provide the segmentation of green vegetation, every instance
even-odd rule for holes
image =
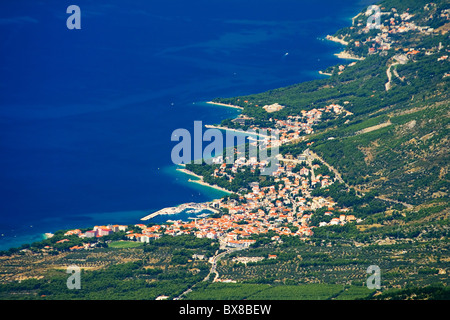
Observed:
[[[215,178],[213,176],[214,170],[219,168],[219,165],[207,165],[204,161],[201,165],[193,164],[187,164],[186,169],[195,173],[195,174],[203,176],[205,182],[214,185],[218,185],[218,186],[234,192],[238,192],[241,188],[248,188],[249,184],[253,182],[258,182],[261,187],[273,185],[273,177],[268,176],[264,176],[260,174],[259,170],[255,170],[253,173],[250,169],[245,169],[234,174],[233,173],[234,179],[230,182],[228,178],[224,176]],[[226,173],[231,173],[231,164],[227,168]]]
[[[316,235],[309,241],[297,244],[290,242],[279,244],[270,242],[250,251],[235,253],[222,261],[218,269],[222,279],[231,279],[243,283],[279,285],[291,285],[320,284],[344,286],[350,285],[358,287],[366,284],[367,277],[366,269],[371,265],[378,265],[382,271],[382,288],[387,289],[414,284],[423,287],[440,283],[444,285],[448,285],[448,275],[439,271],[446,270],[447,263],[444,257],[449,249],[449,242],[445,240],[428,241],[419,243],[410,238],[390,238],[378,229],[369,229],[358,233],[356,229],[333,227],[319,228],[322,232]],[[244,264],[234,261],[234,257],[250,257],[252,256],[267,257],[260,262]],[[397,230],[391,228],[392,236],[398,231],[413,236],[415,235],[408,232],[408,228]],[[267,259],[268,254],[279,255],[274,259]],[[364,244],[358,241],[364,241],[364,237],[373,239]],[[359,238],[351,239],[360,234]]]
[[[234,284],[216,283],[208,284],[210,283],[205,283],[200,286],[197,286],[195,290],[192,293],[188,294],[186,298],[190,300],[237,300],[249,299],[253,295],[258,292],[266,289],[270,287],[269,285],[245,284]]]
[[[391,49],[377,54],[367,55],[367,46],[361,54],[366,59],[346,68],[341,74],[336,73],[329,78],[312,81],[252,95],[230,98],[220,98],[216,100],[244,107],[243,114],[254,118],[253,122],[247,122],[246,126],[265,121],[269,118],[284,119],[289,115],[300,114],[300,110],[309,110],[331,104],[340,104],[353,113],[352,117],[341,117],[323,122],[315,128],[316,132],[308,137],[308,142],[315,142],[310,148],[339,171],[348,184],[365,192],[374,191],[389,198],[415,205],[437,198],[448,197],[449,175],[448,144],[450,76],[450,64],[448,59],[439,60],[450,46],[450,38],[446,35],[434,32],[429,34],[415,30],[399,34],[391,34],[393,45]],[[413,15],[412,21],[419,26],[429,26],[431,21],[429,16],[433,15],[432,24],[437,29],[448,21],[439,14],[449,6],[443,1],[437,1],[425,11],[424,7],[429,1],[383,1],[384,11],[396,8],[399,15],[404,10]],[[373,30],[368,33],[360,32],[360,28],[344,28],[334,36],[344,36],[350,43],[345,50],[350,51],[355,49],[355,41],[364,42],[381,34],[381,30]],[[306,141],[296,144],[284,146],[280,150],[282,154],[290,153],[295,156],[306,150]],[[386,89],[388,67],[397,62],[397,57],[403,54],[407,62],[395,65],[391,71],[392,79],[390,91]],[[273,103],[284,105],[284,110],[268,114],[261,106]],[[405,49],[416,48],[419,53],[406,56]],[[361,15],[355,24],[366,25],[365,15]],[[383,18],[382,23],[388,24],[394,13]],[[395,17],[396,24],[402,22]]]
[[[375,297],[374,298],[378,300],[450,300],[450,289],[441,285],[433,285],[426,287],[422,288],[418,287],[410,287],[406,289],[400,290],[390,290],[382,294]]]
[[[141,246],[143,243],[127,241],[116,241],[108,244],[108,247],[113,248],[132,248]]]
[[[110,248],[98,248],[88,251],[70,252],[62,252],[50,258],[41,254],[10,257],[4,265],[12,270],[20,270],[31,275],[35,273],[42,275],[42,279],[33,278],[21,281],[4,281],[0,286],[0,299],[23,299],[63,300],[73,299],[100,300],[133,299],[139,300],[146,299],[154,300],[159,296],[167,296],[171,299],[179,295],[193,285],[203,280],[209,271],[209,266],[206,260],[193,259],[191,255],[198,254],[208,256],[215,247],[209,239],[198,239],[192,236],[178,237],[167,236],[159,239],[150,245],[131,242],[112,242]],[[81,290],[69,290],[66,285],[67,279],[66,266],[74,264],[81,268]],[[24,264],[24,260],[29,263]]]
[[[354,299],[367,297],[372,292],[365,287],[356,287],[352,286],[345,288],[339,285],[313,284],[306,284],[297,286],[289,285],[275,285],[277,286],[268,285],[224,283],[214,283],[212,284],[205,284],[201,287],[196,287],[198,288],[187,296],[187,300],[213,300],[217,299],[230,300],[319,300],[339,299],[342,295],[343,299],[350,297]]]
[[[331,199],[357,219],[344,225],[320,226],[320,222],[327,222],[341,214],[326,207],[302,213],[312,215],[308,223],[314,234],[306,238],[284,236],[276,237],[274,230],[249,236],[256,242],[251,248],[234,252],[223,257],[216,266],[221,279],[237,283],[214,283],[204,280],[210,269],[208,258],[220,252],[218,240],[200,239],[192,235],[164,236],[147,244],[125,241],[125,231],[101,238],[81,239],[76,236],[64,236],[65,231],[56,232],[54,237],[0,253],[2,261],[0,272],[0,299],[153,299],[163,295],[172,299],[191,288],[185,299],[284,299],[293,300],[319,299],[323,300],[370,299],[450,299],[448,286],[449,240],[449,188],[450,183],[448,138],[449,128],[450,59],[441,59],[450,49],[450,37],[442,32],[414,30],[389,34],[392,47],[380,49],[377,41],[368,41],[380,36],[381,30],[361,31],[368,18],[363,14],[356,19],[353,27],[340,30],[334,35],[349,41],[346,51],[366,58],[351,65],[345,65],[342,73],[337,66],[328,67],[331,77],[250,95],[214,100],[244,107],[242,114],[252,118],[242,126],[230,119],[224,120],[222,125],[245,129],[251,126],[273,127],[272,119],[285,119],[291,115],[333,104],[344,106],[353,115],[325,118],[304,141],[283,145],[280,149],[281,155],[297,157],[308,148],[337,170],[336,174],[318,160],[315,173],[334,177],[340,173],[345,183],[336,182],[325,188],[311,188],[311,196]],[[203,181],[234,191],[223,200],[238,206],[254,181],[261,187],[269,186],[282,187],[284,182],[248,169],[231,174],[231,165],[227,166],[223,175],[213,177],[219,165],[200,165],[186,164],[187,169],[203,177]],[[407,20],[418,26],[429,26],[436,29],[448,26],[448,20],[442,11],[449,8],[446,1],[385,0],[379,5],[389,12],[383,16],[383,22],[398,26],[402,21],[400,14],[407,12],[413,16]],[[67,290],[65,269],[70,263],[82,267],[82,290]],[[381,268],[381,289],[373,291],[366,288],[367,268],[372,264]],[[268,114],[262,106],[275,103],[285,106],[282,110]],[[82,243],[95,244],[93,248],[76,252],[69,249]],[[289,223],[286,227],[293,232],[302,226]],[[260,257],[259,261],[241,262],[250,257]],[[230,212],[226,207],[214,217]],[[298,172],[303,165],[297,165],[292,171]],[[130,225],[127,231],[140,231]],[[248,221],[236,223],[244,228]],[[392,78],[388,86],[388,69]],[[374,53],[368,54],[369,48],[374,48]],[[205,256],[199,260],[194,255]]]
[[[339,293],[342,289],[342,287],[338,285],[330,285],[310,284],[305,285],[293,286],[285,285],[287,286],[275,286],[263,291],[261,291],[251,296],[250,299],[259,299],[292,300],[323,300],[328,299],[333,296]]]

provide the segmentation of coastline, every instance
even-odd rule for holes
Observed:
[[[327,40],[339,43],[346,46],[350,43],[342,39],[329,35],[327,35],[326,38]]]
[[[346,51],[342,51],[342,52],[334,54],[336,56],[341,59],[352,60],[356,60],[361,61],[365,59],[366,58],[356,56]]]
[[[207,183],[202,180],[194,180],[190,179],[187,181],[195,183],[208,187],[213,188],[219,190],[228,194],[233,194],[233,192],[223,188],[216,185],[212,185]]]
[[[178,168],[177,167],[176,171],[182,172],[182,173],[193,176],[199,179],[202,179],[202,176],[200,176],[186,169]],[[189,180],[191,180],[190,178]]]
[[[355,21],[362,13],[363,12],[361,12],[356,15],[357,16],[352,17],[352,26],[353,26]]]
[[[205,125],[205,128],[212,129],[216,129],[228,131],[236,132],[236,133],[249,134],[249,132],[237,129],[234,129],[226,127],[215,125]],[[264,137],[266,138],[270,138],[270,136],[262,134],[256,133],[256,132],[253,134],[251,135]]]
[[[217,190],[219,190],[228,194],[232,194],[233,192],[231,191],[216,185],[212,185],[203,181],[203,177],[196,174],[184,168],[177,168],[176,170],[185,174],[196,177],[198,180],[189,179],[188,181],[191,182],[201,184],[201,185],[216,189]]]
[[[140,220],[145,221],[149,220],[157,216],[162,215],[171,215],[178,214],[186,209],[192,208],[199,209],[195,206],[202,206],[202,204],[195,205],[192,203],[184,203],[174,207],[167,207],[152,213],[140,219]],[[196,183],[206,187],[210,187],[228,194],[232,194],[233,192],[224,188],[220,187],[216,185],[212,185],[203,181],[203,177],[198,175],[193,172],[186,169],[184,164],[178,165],[184,168],[178,168],[175,170],[185,174],[198,178],[198,180],[189,179],[188,182]],[[211,208],[200,208],[203,210],[218,211]]]
[[[332,76],[332,74],[331,73],[327,73],[322,71],[318,71],[319,74],[328,76]]]
[[[210,101],[209,101],[205,103],[215,105],[221,106],[233,108],[243,110],[244,108],[242,107],[229,104],[221,103]]]
[[[203,186],[213,188],[220,191],[224,192],[228,194],[234,193],[217,185],[212,185],[204,181],[202,176],[200,176],[191,171],[187,170],[185,164],[180,164],[181,168],[175,169],[178,171],[196,178],[196,180],[192,179],[187,180],[190,182],[199,184]],[[217,129],[221,130],[234,132],[238,133],[247,134],[248,132],[242,130],[225,127],[218,125],[210,125],[206,124],[204,128],[213,129]],[[353,55],[348,52],[344,50],[342,52],[334,54],[336,56],[341,59],[354,60],[365,60],[363,58]],[[166,212],[176,210],[179,206],[176,207],[166,208],[161,210],[141,219],[142,220],[147,220],[152,218],[160,214],[173,214],[177,212],[169,213]],[[207,101],[206,104],[221,106],[235,109],[244,110],[244,108],[239,106],[224,103],[209,101]],[[333,36],[327,35],[326,39],[346,46],[350,43],[339,38]],[[332,74],[321,71],[318,71],[319,74],[328,76],[332,76]],[[271,137],[267,135],[259,134],[256,133],[253,135],[269,138]],[[185,204],[179,205],[183,206],[187,204]]]
[[[198,213],[202,211],[208,211],[217,212],[217,210],[212,208],[208,207],[207,203],[184,203],[174,207],[167,207],[150,214],[140,219],[140,220],[145,221],[146,221],[161,215],[174,215],[179,214],[186,210],[190,209],[194,210]]]
[[[181,169],[176,169],[176,170],[192,176],[200,180],[196,180],[190,179],[187,181],[197,183],[200,185],[206,186],[217,190],[231,194],[232,192],[216,185],[211,185],[203,181],[203,177],[200,176],[188,170],[179,168]],[[229,104],[210,101],[207,102],[207,104],[225,107],[240,110],[244,110],[244,108],[242,107]],[[215,128],[221,130],[226,130],[238,133],[244,133],[242,134],[248,133],[242,130],[234,129],[225,127],[210,125],[205,125],[206,128]],[[334,37],[330,36],[331,39],[326,38],[330,41],[336,42],[344,45],[349,43],[341,39]],[[339,56],[339,54],[335,54],[338,58],[345,59],[351,59],[351,57],[343,56]],[[268,137],[270,136],[255,133],[255,136]],[[319,70],[319,74],[331,76],[331,74],[324,73]],[[363,60],[363,59],[356,57],[352,58],[358,60]]]
[[[361,61],[365,59],[365,58],[354,55],[345,50],[344,51],[334,54],[336,56],[341,59],[350,60],[356,60]],[[340,38],[329,35],[327,35],[326,38],[327,40],[341,44],[345,46],[348,46],[349,42],[346,41]],[[320,74],[324,74],[326,75],[328,74],[319,72]],[[359,16],[359,14],[355,17],[353,18],[355,18]]]

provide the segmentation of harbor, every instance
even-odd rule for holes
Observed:
[[[216,213],[218,212],[218,210],[210,207],[207,203],[188,203],[173,207],[168,207],[152,213],[140,219],[143,221],[146,221],[160,215],[172,215],[179,214],[185,211],[189,211],[189,213],[199,213],[199,212],[207,210]]]

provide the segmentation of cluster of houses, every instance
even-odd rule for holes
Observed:
[[[307,161],[307,155],[302,155],[291,161],[283,160],[275,174],[274,185],[262,187],[256,182],[250,183],[244,191],[239,193],[239,199],[220,199],[210,202],[211,207],[228,212],[219,218],[208,218],[196,219],[187,222],[177,221],[163,226],[163,233],[172,235],[193,234],[197,237],[202,238],[219,239],[229,247],[246,248],[253,244],[255,240],[249,239],[252,235],[273,232],[277,235],[271,239],[278,242],[281,236],[297,236],[305,239],[313,235],[313,227],[308,225],[315,211],[321,208],[327,208],[326,216],[331,215],[331,222],[322,223],[318,226],[333,225],[341,225],[358,220],[352,215],[346,214],[349,210],[345,208],[338,209],[334,201],[321,197],[311,196],[311,190],[316,187],[324,188],[334,183],[334,178],[313,172],[321,166]],[[300,162],[303,166],[298,170],[293,170]]]
[[[280,136],[280,144],[292,142],[300,138],[302,134],[308,135],[314,133],[313,126],[321,122],[324,114],[329,113],[333,113],[336,115],[344,114],[349,117],[352,113],[344,109],[344,107],[337,104],[331,104],[321,108],[314,108],[308,111],[302,110],[299,115],[289,115],[286,120],[270,119],[270,121],[275,121],[275,128],[274,132]]]
[[[262,170],[267,166],[268,162],[267,160],[258,161],[256,157],[251,157],[248,159],[244,157],[240,157],[235,160],[231,167],[227,167],[227,164],[223,162],[222,156],[219,156],[213,163],[217,164],[221,163],[220,167],[214,170],[213,177],[217,178],[219,177],[226,178],[231,183],[234,179],[234,175],[241,169],[245,167],[249,167],[252,173],[257,169]]]
[[[210,206],[229,213],[223,215],[219,218],[208,218],[196,219],[187,222],[177,221],[162,226],[162,233],[171,235],[192,234],[200,238],[219,239],[229,247],[246,248],[256,242],[249,237],[256,234],[263,234],[271,231],[276,234],[272,241],[279,241],[281,236],[297,236],[303,238],[309,238],[313,233],[313,228],[308,225],[315,210],[326,207],[329,213],[334,216],[329,224],[338,224],[342,225],[356,220],[353,215],[344,215],[349,210],[344,208],[340,210],[336,207],[336,203],[327,198],[311,196],[313,188],[325,188],[334,183],[335,179],[327,175],[315,174],[315,170],[319,169],[320,165],[312,163],[312,158],[306,153],[295,158],[287,154],[285,159],[281,157],[276,169],[272,174],[274,178],[274,185],[261,187],[256,181],[247,186],[243,186],[239,192],[239,199],[220,199],[210,202]],[[302,131],[307,134],[312,132],[312,126],[320,122],[324,113],[352,115],[339,104],[332,104],[322,108],[316,108],[309,111],[303,111],[297,116],[290,116],[285,120],[271,120],[276,122],[276,129],[282,144],[299,137]],[[238,157],[232,166],[226,166],[223,157],[219,156],[213,159],[213,164],[221,164],[213,173],[214,178],[225,177],[232,181],[235,175],[240,169],[247,168],[253,170],[264,167],[267,163],[262,163],[253,158]],[[275,103],[274,108],[280,106]]]
[[[279,111],[285,108],[281,105],[277,103],[274,104],[268,105],[266,105],[262,108],[267,111],[266,112],[270,113]]]
[[[282,236],[297,236],[305,239],[313,234],[313,228],[309,223],[316,210],[322,208],[328,208],[324,215],[330,218],[319,223],[319,227],[334,225],[341,225],[360,220],[348,213],[348,208],[336,208],[336,203],[332,200],[311,195],[313,188],[325,188],[334,183],[335,179],[328,176],[314,173],[320,166],[312,163],[307,154],[302,154],[296,158],[289,155],[278,164],[277,169],[271,174],[275,177],[274,185],[261,187],[255,182],[243,187],[243,192],[239,192],[239,200],[229,198],[215,200],[207,204],[212,208],[228,212],[219,218],[198,218],[187,221],[174,221],[158,225],[147,226],[143,224],[136,224],[131,232],[126,225],[96,226],[92,229],[84,232],[78,229],[67,231],[65,236],[76,235],[80,238],[98,238],[122,231],[126,233],[127,240],[147,243],[164,235],[178,236],[184,234],[192,234],[199,238],[218,239],[228,247],[246,248],[254,244],[255,240],[250,239],[252,235],[274,232],[273,241],[278,242]],[[253,128],[258,130],[262,129],[276,134],[278,140],[272,140],[265,147],[278,146],[304,139],[305,135],[314,134],[314,126],[322,121],[324,114],[331,114],[349,116],[353,114],[338,104],[331,104],[321,108],[315,108],[309,111],[303,110],[297,115],[290,115],[284,120],[269,118],[274,124],[273,128]],[[407,12],[399,13],[394,8],[389,12],[380,12],[388,17],[380,27],[381,32],[373,37],[369,37],[364,41],[354,41],[354,46],[369,45],[369,55],[394,48],[396,42],[390,35],[412,31],[416,31],[429,34],[434,32],[433,28],[416,25],[411,19],[415,16]],[[265,168],[268,164],[267,160],[260,161],[255,157],[246,158],[239,154],[230,168],[221,155],[213,159],[211,163],[220,165],[213,173],[214,178],[225,177],[231,182],[239,169],[248,168],[252,171]],[[411,48],[396,47],[404,52],[395,57],[402,64],[421,51]],[[284,106],[277,103],[262,107],[269,113],[282,110]],[[92,241],[69,249],[73,250],[88,249],[96,245]],[[360,22],[357,25],[361,34],[369,32],[369,27]],[[234,120],[243,124],[252,119],[242,115]],[[440,16],[450,21],[450,9],[440,12]],[[448,61],[448,55],[441,55],[437,61]],[[354,65],[355,61],[348,66],[340,65],[338,71],[343,72],[346,67]],[[58,244],[70,240],[61,239]],[[437,50],[442,50],[441,45]]]
[[[335,209],[336,203],[323,197],[315,197],[311,195],[312,188],[326,188],[335,182],[329,175],[315,174],[315,170],[319,169],[321,165],[313,164],[307,152],[295,158],[287,154],[285,159],[281,157],[276,169],[272,174],[274,178],[274,185],[262,187],[256,182],[251,183],[247,186],[243,186],[238,195],[239,199],[218,199],[206,204],[214,210],[218,209],[228,213],[218,218],[211,218],[207,217],[192,219],[188,221],[172,221],[163,224],[147,226],[143,224],[136,224],[131,232],[126,225],[118,225],[96,226],[92,229],[84,232],[78,229],[68,231],[65,235],[76,235],[81,238],[99,238],[120,231],[126,232],[125,238],[131,241],[149,242],[164,235],[176,236],[186,234],[194,235],[199,238],[219,239],[226,246],[236,248],[246,248],[257,242],[250,237],[256,234],[272,232],[276,234],[271,240],[278,243],[282,236],[297,236],[305,239],[313,235],[313,227],[309,227],[309,222],[315,210],[326,207],[328,215],[334,215],[329,223],[322,222],[319,226],[343,224],[354,221],[355,217],[351,215],[345,215],[346,209]],[[290,116],[285,120],[275,120],[277,133],[280,133],[280,144],[288,142],[299,137],[301,132],[308,134],[313,132],[312,126],[320,122],[324,113],[352,115],[341,106],[334,103],[323,108],[316,108],[309,111],[302,111],[300,115]],[[223,158],[220,156],[213,159],[213,163],[221,165],[213,173],[213,177],[228,177],[231,182],[239,169],[248,168],[252,170],[266,166],[267,162],[258,162],[256,157],[247,159],[243,157],[238,158],[231,167],[224,163]],[[92,242],[71,248],[71,250],[87,249],[93,246]]]
[[[141,242],[145,242],[147,243],[153,240],[160,238],[161,234],[159,233],[162,227],[159,225],[152,226],[148,227],[146,225],[142,224],[136,224],[135,227],[137,227],[141,229],[141,231],[137,233],[129,232],[125,236],[128,240],[132,240]]]
[[[67,231],[64,235],[68,236],[71,235],[76,235],[80,238],[91,238],[98,237],[107,236],[115,232],[122,231],[126,231],[127,227],[128,226],[122,225],[110,225],[106,226],[96,226],[91,230],[89,230],[83,233],[81,230],[77,229]]]
[[[336,104],[331,104],[321,108],[314,108],[308,111],[302,110],[299,115],[289,115],[286,120],[274,119],[270,118],[270,121],[275,123],[274,128],[261,128],[266,132],[271,132],[272,138],[268,141],[260,140],[258,146],[263,148],[276,147],[286,144],[300,141],[304,139],[305,135],[314,134],[313,126],[321,122],[324,114],[330,114],[339,115],[344,114],[344,118],[354,114],[347,110],[343,106]],[[236,173],[241,169],[245,167],[249,168],[253,173],[257,169],[262,170],[268,166],[270,160],[258,160],[257,157],[244,157],[241,151],[235,149],[236,160],[232,162],[231,168],[227,166],[227,160],[221,155],[212,159],[212,164],[220,165],[220,167],[214,170],[213,176],[216,178],[220,177],[225,178],[230,182],[232,182]],[[276,171],[271,174],[278,176],[283,172],[284,168],[281,167]],[[283,107],[278,104],[274,104],[270,106]],[[256,145],[256,142],[251,142],[250,144]],[[313,185],[317,183],[317,181],[313,181]],[[255,127],[254,129],[262,130]],[[275,139],[272,137],[278,137]]]
[[[328,175],[317,174],[317,175],[314,174],[314,170],[320,167],[318,164],[312,164],[310,168],[302,167],[298,172],[294,172],[295,167],[294,163],[302,163],[304,155],[300,155],[295,160],[294,157],[288,154],[285,159],[281,159],[287,164],[283,165],[278,165],[278,169],[273,173],[273,176],[278,177],[284,182],[286,186],[300,186],[305,195],[309,195],[308,189],[313,189],[317,187],[327,187],[334,183],[334,180]]]
[[[135,224],[131,231],[126,225],[118,225],[96,226],[92,229],[84,232],[78,229],[68,231],[65,235],[76,235],[81,238],[99,238],[120,231],[124,231],[127,240],[142,242],[149,242],[164,235],[176,236],[186,234],[190,234],[200,238],[218,239],[226,246],[236,248],[246,248],[257,242],[251,236],[257,234],[274,233],[272,241],[277,242],[281,240],[281,236],[297,236],[305,239],[313,235],[313,228],[308,224],[312,216],[317,209],[327,207],[327,213],[333,216],[329,224],[344,224],[355,220],[354,216],[345,214],[345,209],[337,210],[335,202],[327,198],[311,196],[313,188],[325,188],[334,183],[335,179],[329,176],[314,173],[321,166],[314,163],[307,152],[295,158],[286,154],[286,159],[279,155],[280,161],[272,174],[274,178],[274,185],[261,187],[257,181],[241,187],[237,197],[217,199],[206,204],[214,211],[220,210],[227,213],[218,218],[205,217],[192,219],[188,221],[172,221],[156,225],[147,226],[143,224]],[[280,144],[285,143],[300,136],[301,131],[307,134],[313,132],[312,126],[320,122],[324,113],[352,115],[341,106],[334,103],[323,108],[316,108],[309,111],[302,111],[300,115],[290,116],[285,120],[275,120],[277,133],[280,133]],[[256,157],[248,159],[241,157],[237,159],[231,167],[223,163],[223,158],[220,156],[213,159],[213,163],[221,165],[213,173],[213,177],[228,177],[231,182],[239,169],[248,168],[252,170],[264,167],[267,163],[257,161]],[[91,244],[70,248],[75,250],[88,248]]]
[[[397,50],[403,49],[398,46],[399,41],[392,39],[392,35],[405,33],[413,31],[427,34],[431,34],[437,31],[433,28],[428,26],[418,26],[413,20],[414,15],[408,12],[398,13],[396,9],[392,7],[391,11],[385,12],[380,12],[381,17],[386,16],[388,17],[381,23],[380,30],[382,32],[374,37],[370,37],[361,43],[360,41],[355,41],[354,44],[357,48],[364,44],[369,46],[368,53],[372,54],[389,50],[394,47]],[[371,27],[360,21],[355,27],[362,27],[358,32],[361,34],[369,32]],[[450,20],[449,8],[441,11],[438,15],[442,18]],[[420,51],[413,48],[405,48],[402,50],[407,50],[407,55],[414,55],[420,52]],[[430,10],[430,7],[425,6],[424,10]]]
[[[357,221],[361,221],[359,219],[355,219],[357,218],[353,215],[350,215],[340,214],[339,217],[333,217],[329,222],[325,222],[325,221],[319,223],[319,227],[327,226],[332,225],[344,225],[349,222]],[[334,214],[331,212],[325,212],[325,215],[327,216],[331,216]]]
[[[79,229],[75,229],[67,231],[64,235],[69,236],[75,235],[82,239],[91,238],[99,238],[110,235],[116,232],[122,231],[126,233],[125,237],[129,240],[149,243],[152,240],[157,239],[161,236],[158,232],[161,226],[157,225],[149,227],[143,224],[137,224],[133,226],[142,231],[140,233],[136,233],[131,230],[128,230],[130,226],[124,225],[118,225],[96,226],[95,225],[93,229],[83,232]],[[92,248],[96,246],[96,242],[88,242],[81,245],[77,245],[69,248],[71,251],[84,249],[88,249]],[[62,243],[70,241],[68,238],[57,241],[56,243]]]

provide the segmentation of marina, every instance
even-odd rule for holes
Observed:
[[[182,213],[183,211],[187,211],[189,213],[198,213],[202,211],[207,210],[213,212],[218,212],[218,210],[210,207],[207,203],[188,203],[173,207],[168,207],[155,212],[148,215],[140,219],[143,221],[146,221],[160,215],[172,215]],[[202,214],[202,216],[206,215],[207,216],[206,212],[205,214]]]

